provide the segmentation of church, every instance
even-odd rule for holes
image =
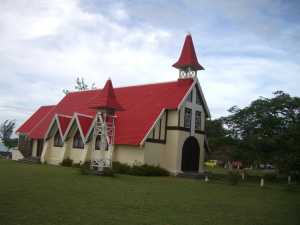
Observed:
[[[42,106],[16,130],[19,137],[19,149],[25,157],[35,157],[43,163],[58,165],[65,159],[71,159],[73,163],[80,164],[90,162],[94,165],[110,166],[115,161],[132,165],[149,165],[158,166],[167,170],[174,175],[187,172],[194,172],[199,173],[203,172],[203,166],[208,147],[205,126],[206,120],[211,116],[197,76],[197,72],[204,69],[198,62],[191,34],[187,34],[179,59],[173,66],[178,70],[178,79],[174,81],[122,87],[113,87],[112,82],[109,78],[102,89],[73,92],[69,93],[55,105]]]

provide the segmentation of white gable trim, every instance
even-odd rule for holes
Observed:
[[[82,114],[79,114],[75,112],[74,114],[77,124],[79,130],[81,135],[82,140],[83,138],[84,144],[86,144],[86,140],[87,141],[83,133],[81,125],[79,121],[78,115],[82,116],[86,116]]]
[[[64,142],[64,135],[63,135],[59,120],[58,116],[59,117],[60,116],[65,117],[72,118],[72,116],[70,116],[62,114],[55,114],[52,120],[44,137],[45,141],[47,139],[49,135],[51,130],[55,123],[56,123],[61,137]]]
[[[210,112],[209,110],[205,99],[204,96],[202,89],[197,77],[195,77],[194,80],[193,84],[191,86],[182,99],[178,105],[177,110],[179,110],[182,106],[193,89],[196,85],[198,86],[201,97],[203,101],[204,106],[203,106],[207,112],[208,115],[205,115],[210,118],[211,116]]]
[[[57,123],[56,117],[56,113],[54,116],[55,117],[53,117],[51,122],[44,137],[44,140],[47,140],[48,137],[53,126],[54,126],[55,122]]]
[[[69,133],[74,122],[75,119],[77,127],[78,127],[78,125],[74,114],[70,122],[69,123],[68,127],[67,128],[63,137],[63,141],[65,141]]]
[[[161,118],[165,111],[165,108],[163,108],[158,116],[155,121],[146,133],[146,134],[140,143],[140,146],[142,146],[151,132],[152,130],[155,126],[159,119]]]

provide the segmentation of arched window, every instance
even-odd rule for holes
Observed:
[[[60,134],[59,131],[57,131],[54,137],[54,141],[53,145],[56,147],[62,147],[63,146],[63,142]]]
[[[73,138],[73,148],[83,149],[84,147],[84,143],[80,134],[79,130],[77,130]]]

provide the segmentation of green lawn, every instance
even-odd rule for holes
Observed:
[[[113,178],[108,177],[86,176],[80,175],[78,169],[58,167],[43,165],[31,165],[18,163],[10,161],[0,160],[0,225],[7,225],[78,225],[120,224],[133,225],[194,225],[198,224],[211,225],[267,225],[271,224],[286,225],[298,225],[300,221],[300,194],[299,185],[291,190],[283,185],[269,185],[262,189],[252,183],[233,186],[223,183],[210,182],[206,184],[202,181],[170,177],[161,178],[151,177],[118,176]]]

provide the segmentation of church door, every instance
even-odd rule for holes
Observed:
[[[199,166],[200,149],[199,146],[197,139],[193,137],[188,137],[184,143],[182,150],[182,157],[181,168],[183,172],[198,172]]]

